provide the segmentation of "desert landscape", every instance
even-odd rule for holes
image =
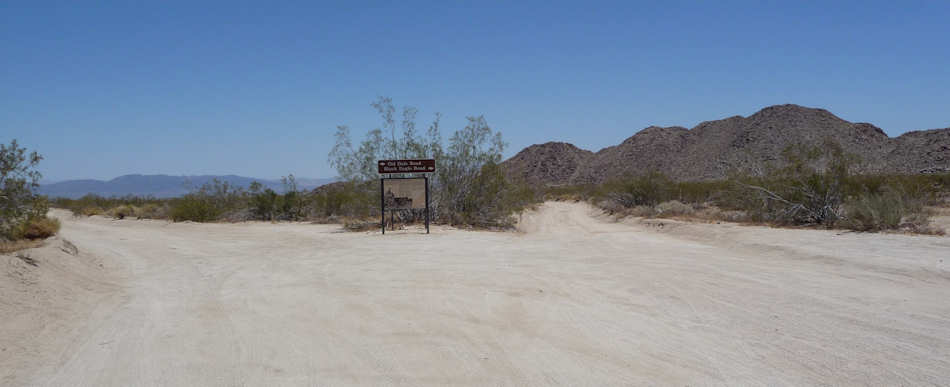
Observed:
[[[950,80],[949,71],[950,2],[484,2],[53,2],[12,0],[0,6],[0,271],[0,386],[893,386],[950,385]]]
[[[516,232],[479,232],[434,225],[431,236],[412,226],[383,236],[376,232],[342,232],[339,225],[254,222],[219,224],[79,217],[58,209],[51,213],[64,224],[60,233],[41,247],[1,256],[0,301],[0,385],[538,385],[723,384],[740,385],[867,384],[908,385],[943,384],[950,371],[950,277],[950,237],[865,233],[637,219],[614,220],[586,203],[548,202],[522,215]]]

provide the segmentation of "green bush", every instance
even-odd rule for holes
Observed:
[[[19,146],[16,140],[12,140],[10,144],[0,144],[0,241],[8,241],[28,237],[34,239],[46,234],[45,230],[51,230],[54,234],[58,228],[58,223],[53,227],[54,220],[46,220],[49,204],[46,198],[33,192],[39,186],[38,182],[42,175],[35,169],[43,158],[35,152],[27,153],[26,149]]]
[[[509,216],[520,211],[536,201],[535,192],[525,185],[518,185],[508,182],[501,166],[492,162],[486,162],[471,183],[471,187],[462,200],[449,215],[452,224],[463,224],[484,227],[510,227],[514,220]]]
[[[251,187],[249,205],[252,216],[256,219],[261,220],[276,220],[278,212],[278,203],[279,195],[271,189],[267,189],[261,190],[261,184],[254,182]]]
[[[669,178],[658,172],[653,172],[645,174],[609,181],[603,185],[602,190],[604,196],[620,204],[625,207],[630,208],[637,206],[654,206],[664,201],[672,199],[674,190],[674,183]]]
[[[223,213],[223,207],[220,203],[216,203],[212,197],[191,193],[173,201],[170,210],[170,218],[177,222],[182,221],[209,222],[217,220]]]
[[[895,229],[899,227],[905,211],[903,199],[893,191],[888,191],[884,193],[870,193],[862,195],[846,203],[846,217],[839,223],[846,228],[861,231],[874,231]]]
[[[907,226],[914,228],[925,227],[929,222],[929,213],[924,209],[922,198],[906,194],[897,189],[887,186],[883,186],[849,199],[845,204],[845,215],[839,224],[840,227],[860,231],[877,231],[898,229]]]
[[[242,188],[234,186],[226,182],[215,179],[213,181],[195,189],[190,193],[171,201],[169,213],[171,220],[176,221],[212,222],[220,219],[225,213],[247,209],[247,194]]]
[[[315,219],[324,220],[333,217],[360,218],[379,217],[380,205],[378,179],[364,182],[339,182],[321,187],[314,191],[309,199],[310,216]]]

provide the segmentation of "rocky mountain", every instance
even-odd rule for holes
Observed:
[[[189,176],[149,175],[134,174],[121,176],[108,181],[86,179],[82,180],[71,180],[53,183],[41,184],[39,193],[52,197],[78,198],[87,194],[94,194],[102,196],[123,196],[127,195],[148,196],[163,198],[180,196],[187,193],[194,187],[199,187],[216,179],[223,181],[235,186],[246,188],[253,182],[258,181],[266,187],[279,191],[283,191],[283,186],[280,180],[270,179],[261,179],[231,175],[218,176],[214,175]],[[334,181],[337,179],[315,179],[297,178],[298,190],[308,190]]]
[[[529,146],[504,163],[510,176],[530,182],[553,185],[566,184],[600,183],[612,177],[658,171],[678,180],[703,180],[723,178],[733,171],[759,172],[768,164],[779,161],[783,150],[794,144],[818,144],[829,139],[838,143],[848,152],[860,157],[859,172],[930,173],[950,170],[950,128],[911,132],[892,139],[879,128],[867,123],[850,123],[825,110],[788,104],[768,107],[748,117],[737,116],[702,123],[691,129],[679,127],[650,127],[643,129],[621,143],[593,153],[565,143],[551,143]]]
[[[595,153],[581,149],[571,144],[560,142],[549,142],[544,144],[532,145],[505,162],[509,176],[532,184],[537,183],[547,184],[552,182],[567,181],[573,181],[579,178],[577,174],[582,166],[588,164]]]

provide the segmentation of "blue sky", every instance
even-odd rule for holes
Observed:
[[[232,174],[268,178],[292,173],[309,177],[334,176],[326,161],[335,125],[348,124],[358,135],[380,124],[369,103],[381,94],[420,109],[420,127],[437,111],[443,113],[444,135],[465,125],[465,115],[484,115],[510,144],[506,157],[531,144],[562,140],[593,150],[618,143],[648,125],[691,127],[702,121],[751,114],[765,106],[786,103],[825,108],[847,120],[873,123],[893,136],[909,130],[950,127],[950,2],[630,2],[410,2],[273,3],[277,2],[4,2],[0,4],[0,142],[13,138],[47,156],[41,169],[47,179],[110,178],[127,173]]]

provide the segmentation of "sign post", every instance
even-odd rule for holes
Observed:
[[[386,223],[385,213],[388,208],[391,212],[390,222],[394,231],[395,227],[394,220],[395,211],[402,210],[425,209],[425,218],[426,233],[430,234],[429,181],[427,173],[435,173],[435,159],[425,159],[421,160],[378,160],[378,174],[383,175],[389,175],[389,177],[380,177],[381,211],[381,230],[384,235]],[[420,177],[392,177],[393,174],[423,175]]]

